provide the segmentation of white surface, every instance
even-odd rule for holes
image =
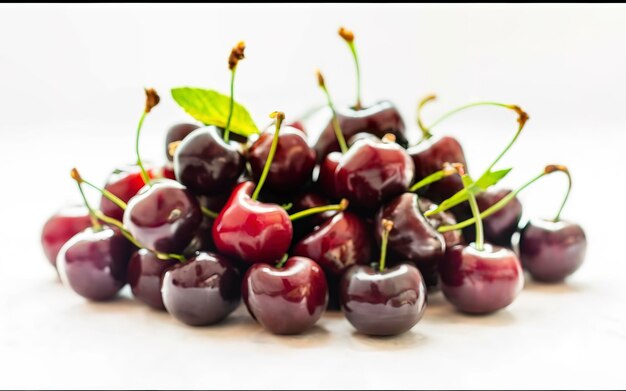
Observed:
[[[626,8],[622,6],[360,6],[140,6],[136,5],[24,6],[1,5],[0,10],[0,156],[4,181],[0,192],[0,388],[207,388],[230,387],[283,388],[293,387],[402,388],[624,388],[623,355],[626,345],[623,234],[623,161],[626,133],[624,128]],[[350,103],[353,96],[352,62],[343,44],[334,33],[342,23],[355,30],[361,55],[366,101],[386,97],[396,102],[411,125],[416,101],[433,90],[442,97],[428,112],[429,119],[457,104],[484,98],[521,104],[532,116],[523,137],[501,164],[517,167],[503,185],[514,187],[549,163],[568,164],[576,182],[565,216],[584,225],[590,247],[585,265],[566,285],[542,286],[529,282],[517,301],[507,309],[487,318],[459,315],[439,296],[434,296],[422,321],[411,332],[394,339],[372,339],[356,335],[339,313],[326,316],[312,333],[295,337],[274,337],[259,329],[241,309],[221,326],[193,329],[131,301],[128,296],[107,305],[88,303],[61,286],[42,255],[38,240],[42,223],[60,204],[79,201],[68,171],[75,164],[85,176],[100,182],[112,167],[133,160],[133,132],[143,104],[142,86],[155,86],[164,99],[147,121],[141,147],[147,159],[162,160],[162,138],[168,125],[187,118],[168,97],[168,88],[188,84],[227,90],[228,76],[225,61],[231,46],[242,38],[248,43],[247,59],[239,68],[237,94],[261,124],[268,113],[278,108],[293,116],[324,100],[314,83],[313,69],[321,67],[336,101]],[[508,139],[515,126],[512,115],[491,109],[476,109],[440,128],[461,138],[474,173],[486,165]],[[555,176],[522,195],[528,215],[552,215],[560,199],[566,180]]]

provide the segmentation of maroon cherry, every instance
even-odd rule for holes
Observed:
[[[299,334],[309,329],[318,321],[328,305],[328,291],[327,282],[323,271],[315,262],[308,258],[302,257],[292,257],[287,259],[285,255],[286,262],[281,262],[275,267],[265,264],[254,264],[246,273],[243,280],[242,293],[243,300],[250,314],[266,329],[275,334]]]
[[[145,249],[140,249],[134,253],[130,259],[128,266],[128,282],[132,290],[133,296],[154,309],[161,310],[165,309],[162,298],[161,291],[161,286],[163,275],[168,269],[177,264],[176,260],[164,260],[160,259],[153,253]]]
[[[164,305],[168,312],[178,320],[188,325],[199,326],[214,324],[224,319],[237,308],[240,301],[241,287],[241,277],[231,260],[221,255],[205,252],[198,252],[196,256],[183,263],[178,264],[168,269],[164,274],[161,291]]]
[[[169,161],[173,161],[172,147],[172,143],[180,142],[188,135],[196,129],[201,127],[195,124],[184,123],[180,123],[182,124],[177,124],[171,127],[167,132],[165,143],[165,150],[166,156]]]
[[[337,211],[329,211],[322,213],[318,213],[311,216],[292,221],[294,233],[294,239],[298,240],[313,231],[315,227],[320,225],[338,213]],[[288,210],[293,213],[298,212],[317,207],[322,207],[328,204],[327,200],[325,198],[314,192],[309,191],[301,194],[295,197],[292,204],[292,208]]]
[[[339,198],[335,185],[335,171],[341,160],[343,155],[339,152],[330,152],[323,160],[320,164],[317,184],[319,191],[331,199],[335,199]]]
[[[266,186],[271,190],[277,192],[295,192],[311,180],[316,160],[315,151],[308,146],[305,135],[300,130],[287,126],[283,126],[280,131],[275,154],[266,181]],[[261,134],[257,140],[251,145],[248,151],[248,159],[253,177],[258,180],[261,175],[269,154],[273,141],[273,131],[267,130]]]
[[[493,244],[510,248],[512,244],[511,240],[514,233],[518,230],[518,226],[522,216],[522,205],[517,197],[513,197],[504,207],[497,212],[483,219],[483,225],[485,240]],[[513,192],[508,189],[496,189],[490,188],[476,195],[476,199],[481,212],[485,211]],[[469,241],[473,241],[475,236],[474,227],[469,225],[464,231],[465,238]]]
[[[117,197],[126,203],[138,193],[143,188],[145,184],[140,166],[135,165],[130,165],[116,169],[111,173],[107,179],[104,189]],[[121,220],[125,211],[106,197],[102,195],[100,203],[100,210],[106,215],[117,220]],[[158,173],[152,170],[147,171],[151,180],[158,177]]]
[[[568,188],[563,201],[555,218],[551,220],[541,219],[531,219],[521,231],[519,245],[520,257],[523,265],[535,280],[545,282],[560,282],[573,273],[580,267],[585,258],[587,243],[586,236],[581,226],[571,222],[562,220],[560,216],[570,194],[572,182],[570,171],[563,165],[551,165],[546,167],[546,171],[560,171],[566,174],[568,179]]]
[[[338,277],[349,267],[355,264],[370,264],[372,251],[371,246],[371,239],[365,224],[356,214],[344,211],[336,215],[322,224],[311,233],[294,245],[293,255],[306,257],[312,259],[324,269],[329,278]]]
[[[130,200],[124,213],[123,221],[126,228],[135,239],[151,250],[163,253],[181,253],[189,245],[201,223],[203,218],[199,203],[190,191],[178,182],[167,180],[163,180],[146,186],[139,194]]]
[[[394,197],[407,191],[414,176],[414,164],[404,149],[392,140],[386,139],[390,141],[377,143],[370,140],[358,140],[342,158],[335,172],[335,184],[338,195],[347,198],[356,206],[369,209],[380,207],[383,203]]]
[[[342,276],[340,291],[341,305],[344,313],[349,322],[360,332],[367,335],[384,336],[396,335],[407,331],[417,324],[424,314],[427,302],[426,293],[426,288],[419,270],[410,264],[402,263],[397,266],[387,269],[385,265],[386,257],[387,237],[394,224],[386,220],[381,223],[385,230],[382,234],[381,257],[376,268],[369,266],[353,266]]]
[[[174,166],[177,180],[186,186],[194,193],[199,195],[214,196],[228,192],[236,183],[244,168],[245,161],[237,147],[224,141],[215,126],[208,126],[195,130],[190,134],[178,145],[174,154]]]
[[[468,189],[468,198],[475,221],[476,227],[476,241],[467,245],[458,245],[447,249],[445,256],[439,263],[442,290],[446,298],[460,311],[478,314],[494,312],[511,304],[520,292],[524,284],[523,272],[518,258],[512,251],[505,248],[484,243],[483,235],[482,220],[474,194],[469,189],[473,181],[463,170],[459,169],[465,189]]]
[[[56,267],[56,262],[59,251],[64,244],[76,234],[91,226],[91,219],[88,210],[83,206],[64,207],[58,211],[47,220],[43,227],[41,235],[41,242],[45,256],[52,265]]]
[[[68,286],[81,296],[94,301],[103,301],[112,299],[126,283],[127,275],[127,266],[131,255],[135,248],[120,232],[107,227],[102,227],[99,231],[89,228],[76,235],[63,245],[57,257],[57,265],[60,277],[64,284]]]

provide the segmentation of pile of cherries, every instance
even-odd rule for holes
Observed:
[[[257,135],[245,138],[230,129],[234,103],[232,88],[226,126],[179,124],[169,129],[165,142],[167,162],[164,166],[143,165],[139,152],[139,134],[147,114],[160,102],[157,93],[150,88],[136,134],[137,163],[114,171],[102,189],[83,178],[75,168],[71,172],[86,206],[60,210],[45,223],[42,235],[43,249],[65,285],[89,300],[103,301],[112,299],[128,283],[135,298],[153,308],[166,311],[187,325],[202,326],[222,321],[238,307],[242,298],[251,316],[267,330],[277,334],[297,334],[310,329],[327,309],[342,309],[347,319],[358,331],[368,335],[395,335],[411,329],[421,318],[427,305],[427,295],[440,290],[459,311],[476,314],[492,313],[511,304],[524,286],[524,268],[537,281],[559,282],[578,269],[584,258],[587,242],[581,226],[560,219],[571,185],[571,176],[563,165],[550,165],[516,191],[492,187],[511,170],[492,170],[519,136],[529,116],[517,106],[488,102],[473,103],[451,111],[427,128],[421,118],[421,108],[435,97],[429,96],[418,105],[418,124],[423,136],[417,145],[409,145],[405,124],[396,107],[386,100],[367,107],[361,105],[359,64],[352,32],[342,28],[339,32],[353,54],[357,71],[357,101],[353,107],[335,107],[320,72],[317,81],[329,104],[317,114],[327,115],[327,125],[318,129],[308,127],[306,117],[287,125],[281,112],[272,113],[274,124]],[[432,128],[462,110],[485,105],[504,108],[517,114],[518,128],[514,138],[476,181],[470,175],[462,147],[454,137],[433,137]],[[530,219],[521,229],[522,206],[516,195],[541,177],[555,172],[566,173],[570,184],[560,209],[554,219]],[[229,57],[232,87],[238,62],[244,58],[244,44],[239,43]],[[98,209],[89,206],[83,187],[95,188],[103,195]]]

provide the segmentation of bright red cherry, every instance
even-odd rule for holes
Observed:
[[[254,264],[247,272],[243,279],[242,296],[248,310],[253,317],[265,328],[275,334],[299,334],[309,329],[318,321],[328,305],[328,291],[326,278],[321,268],[311,259],[296,256],[290,258],[282,265],[275,267],[265,264]]]
[[[107,179],[104,189],[116,196],[123,201],[127,203],[143,188],[145,184],[140,166],[134,165],[129,165],[124,167],[114,170]],[[117,220],[122,220],[124,212],[124,210],[104,196],[101,196],[100,209],[104,214]],[[147,172],[151,179],[157,178],[159,173],[158,170],[149,169]]]
[[[240,301],[241,287],[241,275],[233,265],[232,261],[221,255],[199,251],[195,257],[169,268],[164,275],[161,289],[163,302],[168,312],[177,319],[186,324],[194,326],[201,326],[214,324],[224,319],[238,307]]]
[[[58,211],[47,220],[43,227],[41,235],[41,242],[45,256],[52,265],[56,267],[57,256],[62,246],[76,234],[91,226],[91,220],[87,208],[83,206],[64,207]]]
[[[161,293],[161,284],[164,273],[170,268],[178,263],[177,261],[160,259],[153,253],[145,249],[140,249],[134,253],[130,259],[128,266],[128,281],[134,297],[151,307],[158,310],[165,310]]]

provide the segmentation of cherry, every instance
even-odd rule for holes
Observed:
[[[337,199],[338,197],[335,185],[335,171],[342,158],[342,154],[339,152],[331,152],[324,158],[319,167],[319,172],[317,182],[318,188],[323,194],[332,199]]]
[[[483,219],[483,226],[485,239],[491,243],[497,245],[510,248],[512,244],[511,240],[513,235],[517,230],[522,216],[522,205],[517,197],[513,197],[504,207],[497,212]],[[512,193],[512,190],[506,189],[496,189],[490,188],[476,195],[476,199],[481,212],[486,210],[508,195]],[[473,225],[464,229],[464,236],[468,241],[472,241],[475,235]]]
[[[286,262],[281,262],[275,267],[265,264],[254,264],[245,274],[242,287],[242,297],[250,314],[266,329],[275,334],[299,334],[309,329],[318,321],[328,305],[328,290],[326,278],[321,268],[309,258],[297,257],[285,258]]]
[[[403,263],[389,269],[385,269],[387,238],[394,224],[385,219],[381,224],[384,228],[382,235],[381,256],[377,267],[355,265],[348,269],[341,279],[340,296],[342,309],[349,322],[360,332],[368,335],[383,336],[396,335],[407,331],[417,324],[422,317],[427,304],[426,288],[419,270],[410,264]]]
[[[284,113],[274,112],[271,117],[276,119],[276,130],[274,134],[273,143],[257,186],[252,182],[243,182],[236,186],[232,193],[230,198],[215,220],[213,227],[213,238],[215,245],[219,252],[228,256],[248,263],[271,262],[281,258],[289,248],[293,235],[293,228],[289,216],[283,208],[276,204],[260,203],[257,199],[268,175],[276,151],[281,124],[284,118]]]
[[[113,170],[107,179],[104,189],[113,194],[126,203],[140,191],[145,184],[142,172],[140,167],[136,165],[130,165]],[[100,203],[100,210],[106,215],[117,220],[121,220],[125,211],[106,197],[102,195]],[[150,179],[157,178],[159,173],[154,170],[148,170],[147,172]]]
[[[123,217],[124,225],[131,235],[146,247],[151,250],[163,253],[181,253],[189,244],[193,238],[203,219],[201,210],[197,200],[187,188],[177,182],[169,180],[162,180],[146,187],[136,196],[132,198],[128,204]]]
[[[160,259],[153,253],[145,249],[140,249],[134,253],[130,259],[128,266],[128,282],[132,290],[133,296],[154,309],[161,310],[165,310],[161,294],[161,287],[162,279],[164,272],[173,266],[178,263],[173,260],[164,260]]]
[[[240,300],[241,275],[233,265],[232,261],[221,255],[205,252],[198,252],[196,256],[183,263],[179,263],[167,270],[164,275],[161,290],[164,306],[170,314],[183,323],[194,326],[201,326],[214,324],[224,319],[237,308]]]
[[[523,272],[518,258],[512,251],[505,248],[484,243],[483,234],[482,220],[474,193],[469,189],[473,182],[470,176],[466,174],[462,168],[458,168],[464,187],[468,193],[468,199],[474,218],[476,226],[476,241],[467,245],[457,245],[447,249],[445,256],[439,263],[442,290],[446,298],[460,311],[478,314],[494,312],[511,304],[520,292],[524,284]]]
[[[377,143],[363,139],[355,143],[343,157],[335,170],[335,185],[338,195],[347,198],[352,203],[361,208],[377,208],[390,199],[408,190],[414,175],[414,164],[404,149],[394,142],[383,142]]]
[[[389,101],[382,101],[368,107],[363,107],[361,100],[360,68],[354,40],[354,33],[341,27],[339,34],[344,39],[352,53],[356,69],[357,85],[357,98],[354,106],[342,108],[336,110],[332,109],[333,118],[325,128],[309,133],[309,139],[317,153],[318,162],[322,160],[328,153],[342,149],[334,134],[337,122],[341,127],[345,137],[349,138],[360,132],[366,132],[381,137],[389,133],[393,134],[399,144],[406,147],[408,143],[405,132],[405,125],[399,112]]]
[[[294,239],[298,240],[313,231],[314,228],[338,213],[337,211],[329,211],[317,214],[304,218],[293,221],[292,222],[294,233]],[[292,208],[288,211],[298,212],[317,207],[322,207],[328,204],[327,200],[323,197],[316,193],[308,191],[295,197],[292,204]]]
[[[275,154],[266,181],[266,186],[274,192],[297,191],[311,179],[316,160],[315,151],[308,146],[305,135],[299,130],[288,126],[281,127]],[[248,159],[253,177],[259,180],[272,145],[273,131],[264,131],[248,150]]]
[[[532,218],[522,230],[520,235],[519,250],[523,266],[528,270],[533,279],[544,282],[560,282],[573,273],[580,267],[584,260],[587,244],[585,233],[580,225],[567,221],[561,220],[560,216],[569,196],[571,189],[571,174],[566,167],[559,165],[551,165],[546,167],[546,171],[560,171],[566,174],[568,179],[568,187],[565,197],[555,218],[551,220]]]
[[[173,154],[171,154],[171,147],[172,143],[180,142],[188,135],[196,129],[201,127],[195,124],[184,123],[180,123],[182,124],[177,124],[171,127],[167,132],[165,143],[165,150],[166,156],[169,161],[173,161]]]
[[[45,256],[52,265],[56,267],[57,256],[62,246],[71,238],[78,233],[91,226],[91,219],[88,210],[83,206],[64,207],[58,211],[47,220],[43,227],[41,235],[41,242]]]
[[[293,255],[310,258],[323,268],[330,280],[334,277],[338,277],[349,267],[355,264],[369,264],[372,252],[371,241],[366,224],[355,214],[345,211],[337,214],[325,222],[294,245]]]
[[[228,192],[236,183],[244,168],[245,162],[243,157],[235,146],[224,141],[215,126],[208,126],[195,130],[190,134],[178,145],[174,154],[174,167],[177,180],[186,186],[194,193],[199,195],[214,196]]]

